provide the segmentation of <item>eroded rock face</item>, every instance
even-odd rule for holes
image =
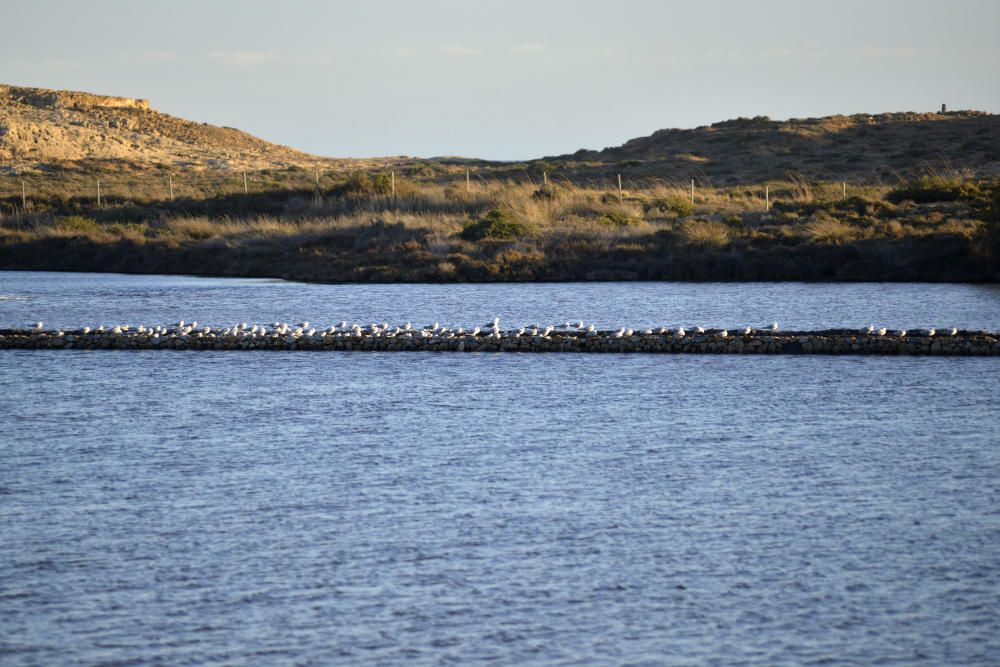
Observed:
[[[89,107],[125,108],[145,110],[150,110],[149,100],[132,98],[111,96],[105,96],[82,92],[49,90],[38,88],[19,87],[3,85],[0,89],[0,96],[6,97],[17,102],[41,108],[69,108],[80,109]]]

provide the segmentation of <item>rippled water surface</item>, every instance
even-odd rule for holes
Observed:
[[[998,358],[919,358],[472,354],[0,351],[0,664],[168,664],[857,664],[991,665],[1000,662],[1000,367]],[[787,326],[930,325],[1000,329],[996,287],[915,285],[703,285],[321,286],[182,278],[0,273],[0,328],[40,320],[59,326],[117,322],[166,323],[183,317],[211,323],[288,319],[478,323],[495,315],[514,321],[585,319],[603,325],[673,323],[737,324],[778,320]]]

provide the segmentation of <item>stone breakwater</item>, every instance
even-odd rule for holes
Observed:
[[[736,334],[720,330],[687,333],[674,331],[664,332],[581,331],[462,333],[451,332],[439,334],[425,329],[390,333],[355,330],[332,331],[254,330],[242,329],[142,328],[116,327],[108,330],[70,330],[0,329],[0,349],[103,350],[236,350],[526,352],[767,354],[1000,356],[1000,332],[977,331],[872,333],[865,330],[787,331],[758,330]]]

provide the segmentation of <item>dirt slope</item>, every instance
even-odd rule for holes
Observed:
[[[84,160],[120,160],[148,164],[239,169],[260,169],[312,165],[326,160],[265,141],[235,129],[193,122],[155,111],[146,100],[95,95],[86,93],[0,85],[0,165],[27,168],[48,163]]]

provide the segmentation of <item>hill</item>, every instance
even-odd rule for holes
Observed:
[[[236,129],[189,121],[153,110],[147,100],[97,95],[89,93],[0,85],[0,166],[31,168],[41,165],[75,161],[118,160],[151,165],[168,165],[176,167],[210,167],[228,169],[269,169],[314,165],[327,160],[283,146],[268,142]]]
[[[979,111],[957,111],[942,113],[908,113],[864,114],[778,121],[764,117],[730,120],[689,130],[665,129],[601,151],[582,150],[570,155],[546,158],[546,162],[572,173],[580,174],[618,171],[632,177],[652,176],[679,181],[697,177],[703,184],[728,185],[787,179],[792,173],[812,180],[866,182],[896,181],[900,177],[931,169],[952,171],[961,170],[977,176],[1000,175],[1000,116]]]

